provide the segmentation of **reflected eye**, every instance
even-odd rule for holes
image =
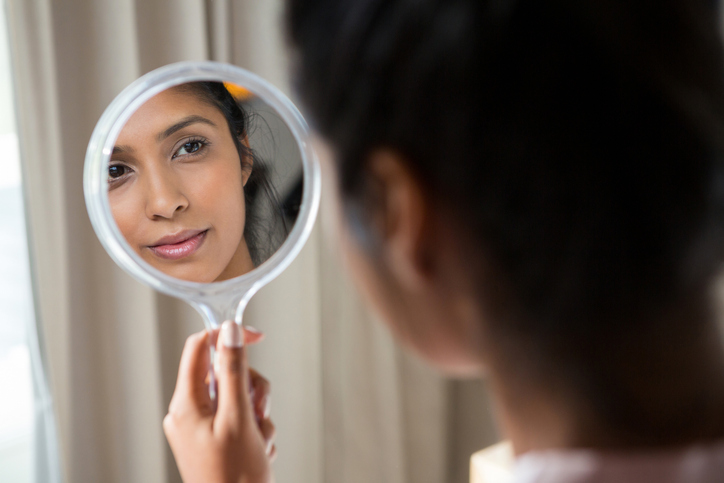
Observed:
[[[124,165],[120,164],[110,165],[108,171],[109,181],[111,182],[120,178],[131,172],[130,168]]]
[[[184,144],[178,149],[174,155],[174,157],[182,155],[192,154],[198,152],[202,148],[203,144],[201,141],[189,141]]]

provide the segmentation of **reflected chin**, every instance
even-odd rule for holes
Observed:
[[[171,277],[181,280],[198,283],[209,283],[214,282],[216,278],[220,275],[220,272],[209,273],[209,266],[201,266],[206,264],[196,261],[191,263],[180,263],[172,265],[164,264],[161,266],[157,263],[150,263],[153,267]]]

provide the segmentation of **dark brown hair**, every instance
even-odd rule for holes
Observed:
[[[440,207],[446,207],[476,246],[468,255],[471,260],[484,255],[496,274],[480,297],[490,303],[493,292],[506,295],[505,310],[491,325],[532,341],[539,353],[588,385],[605,384],[604,369],[617,354],[612,351],[635,333],[656,334],[657,327],[646,326],[668,310],[702,296],[721,266],[724,247],[724,73],[718,11],[709,0],[288,0],[286,22],[293,53],[295,86],[314,127],[333,145],[348,223],[366,245],[365,237],[375,237],[368,220],[369,202],[364,165],[370,151],[384,146],[402,154]]]

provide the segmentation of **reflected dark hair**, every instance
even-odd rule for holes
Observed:
[[[241,141],[245,138],[249,138],[255,115],[240,105],[221,82],[204,81],[187,83],[177,87],[192,92],[221,111],[227,122],[243,168],[251,164],[251,173],[244,188],[245,204],[245,219],[244,236],[254,265],[258,266],[271,256],[281,245],[288,234],[287,222],[276,190],[271,182],[271,167],[248,146]]]
[[[497,328],[522,336],[566,371],[580,371],[583,380],[605,369],[612,347],[634,334],[657,330],[644,325],[705,292],[721,265],[724,246],[724,178],[722,167],[724,132],[724,67],[717,11],[710,0],[549,0],[288,0],[286,22],[293,53],[295,85],[313,124],[332,145],[337,158],[340,187],[347,218],[354,231],[369,235],[369,199],[364,164],[371,151],[384,146],[402,154],[441,209],[445,209],[477,247],[468,254],[471,260],[485,258],[477,267],[492,267],[490,272],[477,274],[486,306],[496,307]]]

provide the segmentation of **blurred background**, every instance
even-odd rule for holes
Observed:
[[[82,172],[86,146],[96,121],[112,99],[135,78],[162,65],[183,60],[213,60],[233,63],[266,78],[295,100],[287,74],[288,60],[281,24],[284,3],[280,0],[3,0],[0,23],[0,263],[0,480],[4,482],[181,482],[160,426],[174,387],[180,353],[186,336],[203,328],[199,315],[184,303],[140,285],[114,265],[97,240],[87,217],[82,189]],[[467,482],[470,453],[498,441],[482,382],[447,380],[395,346],[387,330],[368,313],[338,265],[323,194],[321,211],[314,233],[297,260],[284,274],[256,295],[246,313],[245,322],[267,333],[266,341],[250,350],[251,363],[272,382],[272,415],[277,427],[278,458],[274,466],[278,482],[392,483]]]

